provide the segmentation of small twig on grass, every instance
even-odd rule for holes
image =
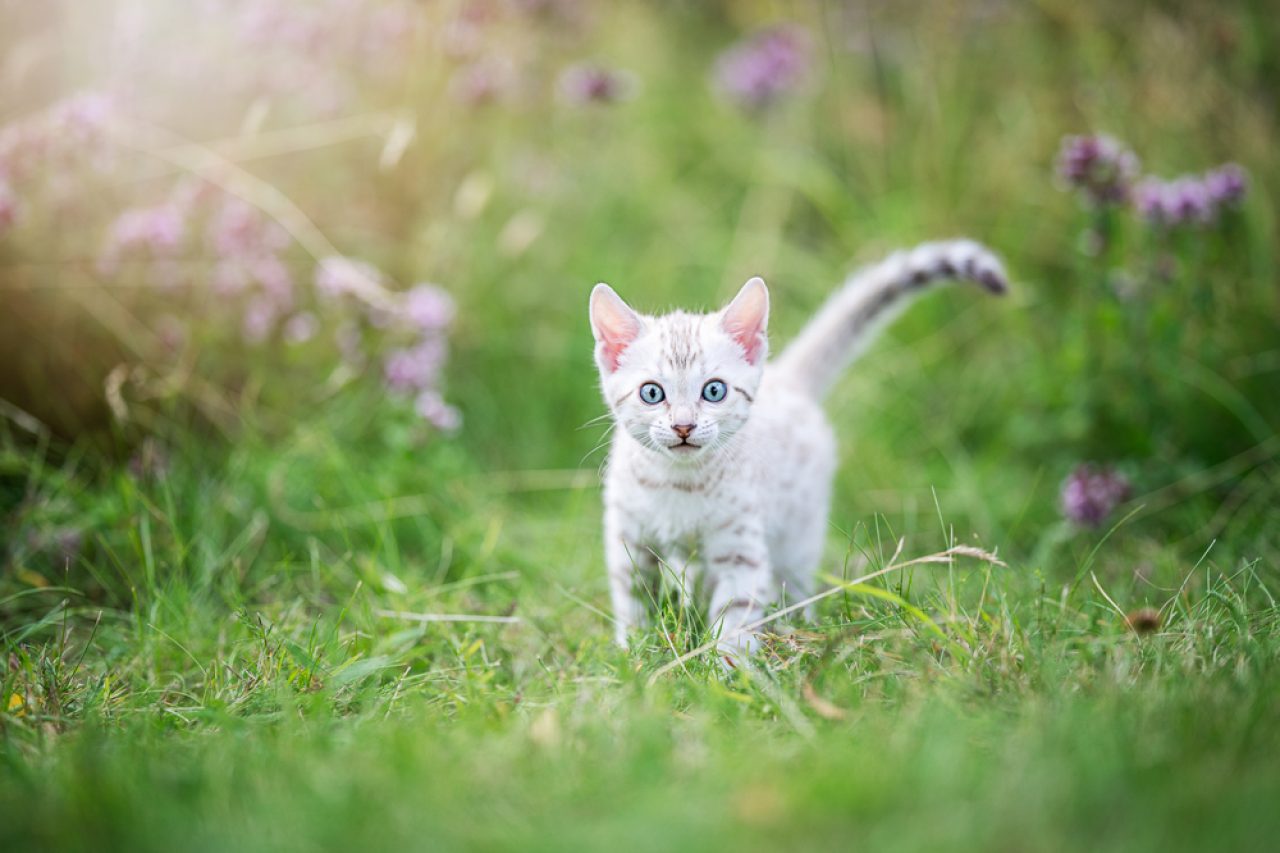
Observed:
[[[374,611],[376,615],[386,618],[391,618],[424,623],[444,622],[459,623],[471,622],[480,623],[516,624],[522,621],[519,617],[511,616],[499,616],[479,614],[461,614],[419,613],[378,609]]]
[[[739,630],[745,632],[754,631],[791,613],[803,609],[816,602],[878,577],[915,565],[932,564],[951,564],[957,556],[966,556],[1003,567],[1007,565],[993,554],[971,546],[955,546],[944,551],[899,563],[895,562],[904,547],[901,539],[889,565],[860,577],[840,584],[775,612],[766,617],[744,626]],[[661,676],[690,660],[716,647],[718,640],[712,640],[664,665],[654,672],[647,682],[649,686],[654,685]]]

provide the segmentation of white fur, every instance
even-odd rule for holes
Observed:
[[[695,584],[709,592],[709,616],[718,629],[718,646],[727,660],[756,650],[757,636],[743,629],[783,598],[794,601],[810,594],[823,549],[836,455],[835,437],[818,400],[840,369],[850,361],[876,325],[922,285],[944,278],[971,278],[996,293],[1004,290],[1004,275],[997,259],[975,242],[955,241],[923,245],[854,276],[838,291],[775,363],[767,364],[768,293],[761,279],[751,279],[727,308],[707,316],[678,312],[657,318],[636,314],[605,284],[592,292],[591,317],[603,392],[616,424],[605,480],[605,553],[619,644],[626,645],[631,631],[645,623],[660,561],[678,571],[683,600],[690,602]],[[720,403],[701,398],[704,386],[711,380],[723,380],[729,391]],[[667,396],[659,404],[645,403],[638,390],[650,381],[659,384]],[[677,425],[687,432],[684,448]]]

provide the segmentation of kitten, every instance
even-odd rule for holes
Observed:
[[[604,496],[605,554],[618,643],[626,647],[629,633],[646,622],[646,603],[656,595],[659,569],[674,573],[681,602],[688,606],[695,588],[709,590],[709,618],[718,631],[717,647],[726,663],[756,651],[759,639],[747,628],[778,600],[797,601],[811,594],[824,545],[832,480],[837,463],[835,437],[819,403],[825,392],[882,324],[932,281],[966,278],[999,295],[1008,288],[1000,262],[986,249],[970,240],[923,244],[855,274],[832,297],[777,359],[767,364],[769,293],[760,277],[750,279],[725,309],[704,315],[677,312],[656,318],[635,313],[607,284],[597,284],[590,297],[590,316],[603,392],[617,426],[606,470]]]

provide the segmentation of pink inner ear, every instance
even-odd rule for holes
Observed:
[[[744,350],[748,362],[754,365],[760,361],[767,347],[766,331],[769,305],[767,289],[762,279],[755,277],[747,282],[725,311],[722,320],[723,327]]]
[[[617,370],[622,355],[634,338],[629,339],[611,340],[602,339],[598,345],[602,360],[610,373]]]
[[[602,366],[609,372],[615,371],[625,350],[640,334],[642,327],[639,316],[608,286],[601,284],[596,287],[592,294],[590,311],[593,333],[597,341],[597,354]]]

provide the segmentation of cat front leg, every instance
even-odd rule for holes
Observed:
[[[615,640],[623,649],[628,647],[631,633],[647,624],[649,602],[645,600],[644,593],[652,588],[657,561],[650,550],[638,544],[636,537],[628,535],[627,527],[620,513],[615,510],[606,510],[604,522],[605,534],[605,558],[615,625]]]
[[[748,521],[709,536],[704,544],[707,571],[713,585],[709,613],[713,624],[718,630],[717,648],[722,662],[731,666],[754,653],[759,647],[758,633],[748,627],[764,616],[766,606],[775,598],[774,583],[767,546],[762,526]]]

